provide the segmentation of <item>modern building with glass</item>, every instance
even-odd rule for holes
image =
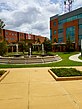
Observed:
[[[53,43],[55,38],[56,39],[58,43],[58,44],[62,44],[66,43],[66,41],[68,38],[69,36],[71,40],[74,45],[75,49],[75,50],[79,50],[81,45],[82,33],[82,8],[78,8],[80,9],[77,9],[73,11],[66,13],[62,15],[57,15],[50,17],[50,38],[52,41]]]

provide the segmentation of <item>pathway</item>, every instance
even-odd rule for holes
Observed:
[[[74,55],[73,55],[68,58],[73,61],[82,62],[82,60],[78,58],[81,54],[81,53]]]
[[[82,82],[81,80],[77,81],[66,81],[58,82],[54,80],[52,76],[48,73],[48,69],[50,68],[23,68],[21,69],[7,69],[11,71],[10,72],[0,83],[0,109],[81,109],[82,107]],[[82,70],[82,67],[80,67],[81,68]]]

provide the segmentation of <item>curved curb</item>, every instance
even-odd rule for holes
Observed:
[[[63,81],[76,80],[82,80],[82,76],[77,76],[73,77],[75,76],[71,77],[59,77],[52,72],[53,71],[49,70],[48,71],[56,81]]]
[[[10,71],[8,71],[4,73],[0,78],[0,82],[8,75]]]

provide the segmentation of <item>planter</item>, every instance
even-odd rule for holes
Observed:
[[[82,80],[82,76],[77,76],[65,77],[59,77],[54,73],[50,70],[47,71],[53,76],[53,78],[57,81],[62,81],[75,80]]]

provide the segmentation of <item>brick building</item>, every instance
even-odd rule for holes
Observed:
[[[2,31],[1,29],[0,36],[0,41],[4,41],[3,40],[7,41],[8,45],[11,46],[13,52],[13,48],[16,48],[16,45],[19,43],[17,42],[23,41],[27,41],[28,42],[29,41],[33,44],[35,44],[39,37],[40,42],[42,43],[44,41],[45,37],[37,35],[25,33],[15,31],[3,29]],[[16,50],[15,49],[15,51],[16,51]]]
[[[75,50],[79,50],[81,45],[82,33],[82,7],[80,8],[75,10],[62,15],[56,15],[51,17],[50,20],[50,38],[52,41],[53,43],[54,39],[55,38],[56,38],[58,43],[54,44],[53,49],[55,52],[55,45],[60,45],[60,47],[59,51],[64,51],[64,47],[61,46],[64,45],[65,45],[67,39],[70,35],[70,38],[72,42],[75,49]]]

